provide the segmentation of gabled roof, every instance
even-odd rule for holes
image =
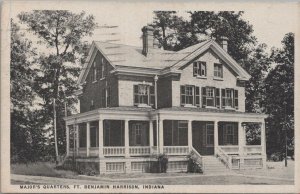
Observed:
[[[174,51],[169,51],[158,49],[149,49],[149,52],[147,56],[142,54],[142,48],[133,46],[97,41],[93,41],[89,55],[87,61],[88,61],[84,66],[83,70],[80,75],[78,82],[79,85],[85,81],[85,80],[91,65],[91,62],[97,51],[101,52],[106,59],[115,69],[117,71],[119,67],[125,68],[123,67],[134,68],[139,68],[155,70],[155,74],[164,74],[166,69],[176,72],[182,67],[209,49],[211,49],[226,63],[235,71],[241,80],[246,80],[250,79],[250,75],[218,44],[213,40],[206,40],[206,41],[199,43],[176,52]]]

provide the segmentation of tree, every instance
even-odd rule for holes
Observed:
[[[64,143],[65,142],[63,118],[64,108],[64,103],[67,102],[70,109],[72,109],[76,99],[73,94],[76,89],[76,79],[79,75],[80,67],[76,62],[81,59],[80,56],[85,45],[81,40],[86,36],[90,36],[97,25],[94,20],[94,16],[90,15],[86,16],[84,11],[78,14],[63,10],[37,10],[30,12],[23,12],[17,16],[23,24],[27,25],[29,31],[38,36],[39,42],[45,44],[48,52],[40,55],[39,58],[40,71],[35,81],[35,89],[38,94],[43,100],[42,104],[44,111],[44,124],[54,126],[53,129],[56,159],[59,155],[58,148],[59,145],[62,151],[65,148]],[[56,130],[55,125],[60,130]]]
[[[44,135],[44,131],[39,130],[41,126],[38,121],[39,119],[39,111],[35,110],[33,106],[36,94],[32,89],[34,81],[37,75],[32,66],[35,62],[36,58],[36,49],[33,47],[32,42],[24,37],[24,33],[20,33],[20,27],[11,20],[11,61],[10,65],[11,101],[11,158],[12,162],[19,162],[36,161],[46,152],[43,152],[45,148],[44,144],[45,142]]]
[[[267,120],[267,143],[269,154],[277,152],[284,153],[285,137],[285,132],[287,133],[289,149],[293,152],[294,148],[294,80],[294,33],[289,33],[285,35],[282,41],[283,49],[273,49],[271,56],[272,60],[276,63],[276,67],[270,71],[265,81],[265,89],[266,93],[265,102],[264,106],[267,114],[269,114],[269,118]]]

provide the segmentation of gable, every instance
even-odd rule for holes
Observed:
[[[190,64],[194,61],[198,59],[202,56],[209,51],[214,54],[212,54],[215,58],[223,62],[236,76],[239,80],[249,80],[250,76],[236,61],[213,40],[211,40],[203,44],[197,48],[192,52],[188,53],[185,57],[179,60],[175,64],[170,67],[174,71],[184,69],[184,67]]]

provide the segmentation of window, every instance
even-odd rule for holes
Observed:
[[[106,64],[102,63],[101,68],[101,75],[100,79],[105,77],[105,65]]]
[[[214,98],[214,88],[210,87],[207,87],[206,90],[206,104],[207,106],[211,106],[211,107],[215,106],[214,103],[215,103]]]
[[[134,128],[135,138],[135,145],[141,145],[142,132],[140,131],[142,131],[141,126],[140,124],[135,124],[133,128]]]
[[[211,146],[215,145],[214,144],[214,124],[206,124],[206,145]]]
[[[95,101],[91,100],[90,109],[91,110],[95,109],[94,102]]]
[[[214,77],[221,78],[223,78],[223,71],[222,64],[214,64]]]
[[[91,69],[92,70],[91,75],[91,81],[93,82],[97,81],[97,75],[96,62],[94,62]]]
[[[106,90],[107,95],[105,96],[107,96],[106,99],[107,107],[110,107],[111,105],[111,87],[107,87]]]
[[[164,146],[184,146],[188,145],[188,122],[183,120],[165,120],[163,121],[164,131],[163,129],[164,137]]]
[[[98,132],[99,133],[97,122],[92,122],[90,128],[90,147],[97,147],[99,146],[99,142],[98,140],[99,136]]]
[[[222,89],[222,108],[229,108],[229,107],[233,108],[238,109],[238,90],[230,89],[226,88],[228,89]]]
[[[183,85],[185,86],[181,86],[181,105],[190,105],[199,106],[200,104],[200,91],[199,87],[191,85]]]
[[[106,107],[106,90],[104,87],[101,92],[101,107]]]
[[[143,104],[148,105],[149,105],[153,106],[155,103],[155,99],[154,86],[152,86],[144,84],[140,84],[138,85],[134,85],[134,104],[137,105]]]
[[[193,75],[195,76],[206,77],[206,71],[207,73],[206,68],[206,62],[204,62],[196,61],[198,62],[194,62],[193,65]]]

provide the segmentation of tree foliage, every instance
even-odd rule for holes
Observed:
[[[35,75],[33,83],[30,87],[35,91],[36,95],[42,99],[40,102],[36,102],[36,105],[40,105],[42,108],[39,115],[40,119],[41,128],[35,130],[41,130],[42,127],[51,130],[47,132],[49,141],[48,145],[52,146],[56,140],[53,136],[54,131],[51,131],[53,125],[53,98],[57,102],[55,107],[57,115],[57,140],[59,148],[61,154],[65,152],[65,130],[63,118],[65,113],[64,104],[66,101],[69,111],[75,110],[74,104],[77,100],[73,93],[76,89],[76,80],[79,76],[81,65],[78,64],[83,61],[86,54],[87,43],[81,40],[86,36],[90,36],[97,25],[92,15],[86,15],[85,12],[78,13],[74,13],[64,10],[36,10],[31,12],[23,12],[18,15],[20,22],[29,28],[29,33],[36,35],[38,41],[35,43],[39,44],[39,52],[36,57],[36,62]],[[12,53],[17,52],[12,47]]]
[[[269,117],[267,120],[268,124],[268,151],[272,153],[275,152],[283,152],[285,145],[285,131],[286,129],[288,140],[289,149],[293,150],[294,134],[294,33],[289,33],[285,35],[282,41],[283,48],[279,49],[273,49],[271,56],[272,60],[276,63],[276,67],[270,71],[265,81],[265,98],[264,102],[265,110]]]

